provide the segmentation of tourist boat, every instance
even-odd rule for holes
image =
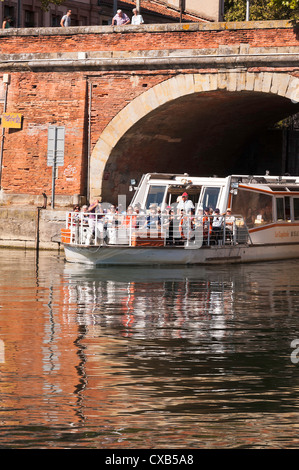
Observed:
[[[66,227],[61,231],[66,261],[93,265],[130,265],[141,266],[200,265],[254,262],[299,258],[299,177],[291,176],[273,176],[231,175],[225,178],[211,177],[193,177],[188,175],[149,173],[143,176],[135,192],[130,205],[133,209],[133,213],[119,211],[117,216],[107,212],[87,214],[71,212],[67,214]],[[191,214],[183,214],[179,209],[178,200],[184,192],[188,193],[188,199],[192,201],[195,209]],[[221,229],[216,233],[211,226],[217,217],[221,217]],[[206,208],[219,209],[219,213],[210,213],[207,219]],[[232,216],[227,212],[228,207],[232,212]],[[155,222],[149,226],[148,221]]]

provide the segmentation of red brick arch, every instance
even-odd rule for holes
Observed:
[[[250,91],[275,94],[299,102],[299,78],[286,73],[274,72],[248,72],[230,71],[232,72],[214,73],[182,74],[164,81],[148,90],[131,102],[115,116],[102,133],[93,150],[90,161],[90,198],[100,196],[102,191],[102,179],[105,166],[113,149],[119,141],[132,126],[149,113],[160,106],[170,101],[189,94],[219,90],[224,90],[233,92]]]

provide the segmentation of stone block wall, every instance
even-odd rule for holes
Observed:
[[[65,227],[66,211],[40,210],[39,212],[37,208],[27,207],[14,208],[10,207],[0,207],[0,247],[9,247],[35,249],[38,247],[41,249],[59,249],[61,238],[61,228]]]

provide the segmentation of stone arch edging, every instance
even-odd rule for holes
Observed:
[[[167,102],[189,94],[221,90],[226,90],[231,92],[242,91],[250,91],[277,94],[299,103],[299,78],[286,73],[272,72],[240,72],[228,71],[230,72],[187,74],[180,74],[152,87],[137,97],[120,111],[110,122],[106,127],[99,138],[92,152],[90,159],[90,198],[97,197],[101,194],[103,172],[111,152],[121,138],[132,126],[149,113]]]

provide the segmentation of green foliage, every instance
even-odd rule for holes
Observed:
[[[46,11],[48,10],[51,3],[54,4],[59,5],[63,4],[65,0],[41,0],[41,5],[42,9]]]
[[[250,0],[250,20],[254,21],[259,20],[278,20],[282,19],[299,20],[299,0]],[[225,21],[245,21],[246,15],[246,0],[225,0]]]

